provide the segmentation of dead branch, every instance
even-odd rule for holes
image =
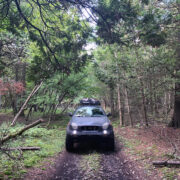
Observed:
[[[1,148],[0,150],[5,154],[11,159],[16,160],[21,160],[22,156],[22,151],[20,149],[19,152],[20,153],[18,157],[12,155],[8,152],[5,150],[4,150]]]
[[[15,125],[15,123],[17,120],[19,116],[26,106],[32,96],[38,91],[41,86],[42,86],[43,82],[39,83],[41,84],[35,86],[31,92],[28,97],[19,111],[14,118],[11,124],[11,126]]]
[[[38,120],[33,123],[26,126],[19,131],[13,134],[8,135],[4,137],[0,140],[0,145],[1,145],[11,139],[15,138],[23,133],[27,130],[33,127],[34,127],[39,124],[45,121],[42,119],[40,119]]]
[[[180,166],[180,161],[153,161],[153,163],[152,161],[153,165],[158,166]]]
[[[7,151],[22,150],[20,151],[34,150],[39,150],[42,148],[38,147],[18,147],[14,148],[0,148],[0,150]]]

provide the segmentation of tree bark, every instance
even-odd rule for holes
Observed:
[[[120,87],[119,83],[117,84],[118,98],[118,110],[119,116],[120,126],[123,126],[123,122],[122,113],[121,100]]]
[[[142,79],[139,78],[141,86],[141,89],[142,103],[143,110],[144,118],[146,126],[148,126],[148,120],[147,115],[146,102],[144,90],[144,87]]]
[[[174,108],[174,112],[172,120],[170,124],[169,124],[171,127],[180,128],[180,93],[179,95],[180,91],[180,84],[177,83],[175,87],[175,97]]]
[[[153,101],[153,91],[152,84],[152,80],[151,78],[149,83],[150,95],[150,109],[152,114],[154,115]]]
[[[27,104],[32,96],[38,91],[41,86],[43,82],[42,82],[38,85],[36,85],[30,94],[21,108],[14,118],[11,124],[11,126],[15,125],[16,122],[21,113],[24,109]]]
[[[9,151],[19,150],[23,151],[32,150],[39,150],[42,148],[38,147],[18,147],[14,148],[0,148],[0,150]]]
[[[155,161],[151,162],[154,164],[152,165],[159,166],[180,166],[180,161],[174,161],[170,160],[172,161],[168,160],[170,161]]]
[[[110,89],[110,103],[111,109],[111,113],[113,117],[115,116],[114,103],[114,91],[113,87],[109,87]]]
[[[129,100],[127,88],[125,88],[125,93],[127,106],[128,114],[130,121],[131,126],[133,127],[133,120],[131,114],[131,112],[129,104]]]
[[[19,131],[13,134],[8,135],[4,137],[0,140],[0,145],[1,145],[11,139],[15,138],[23,133],[29,129],[45,121],[42,119],[40,119],[38,120],[33,123],[26,126]]]
[[[177,81],[175,85],[175,94],[174,98],[175,96],[174,103],[174,112],[172,120],[170,124],[170,126],[177,128],[180,128],[180,73],[179,75],[180,69],[180,32],[178,29],[177,32],[178,30],[177,35],[177,40],[176,44],[177,42],[176,53],[176,72],[175,76]],[[180,12],[180,4],[177,3],[177,7],[179,14]],[[179,20],[176,26],[179,27],[180,25],[180,23]]]
[[[116,58],[116,62],[117,76],[117,88],[118,102],[118,112],[119,116],[120,126],[123,126],[124,125],[123,120],[123,115],[122,110],[121,99],[120,84],[120,74],[118,62],[118,57],[116,51],[114,51],[114,57]]]

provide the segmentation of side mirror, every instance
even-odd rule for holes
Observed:
[[[107,113],[107,117],[112,116],[112,114],[111,113]]]
[[[67,114],[70,116],[71,118],[73,115],[71,112]]]

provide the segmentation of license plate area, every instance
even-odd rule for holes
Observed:
[[[99,127],[97,126],[82,126],[81,129],[83,131],[98,131],[99,129]]]

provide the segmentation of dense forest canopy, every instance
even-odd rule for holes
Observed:
[[[31,98],[26,109],[30,113],[34,108],[47,114],[55,114],[59,106],[65,103],[65,107],[83,97],[94,97],[99,99],[103,102],[104,106],[110,107],[113,116],[119,116],[121,125],[131,124],[132,125],[141,119],[140,123],[148,125],[151,120],[160,119],[167,122],[174,127],[180,127],[180,95],[180,84],[179,71],[180,67],[179,54],[179,18],[180,4],[178,0],[169,1],[145,0],[140,1],[132,0],[57,0],[53,1],[47,0],[0,0],[0,67],[1,81],[0,85],[1,97],[1,108],[12,108],[15,115],[19,110],[35,85],[43,83],[36,95]],[[89,42],[96,42],[97,47],[90,55],[85,48]]]
[[[180,22],[180,0],[0,0],[0,163],[0,179],[118,179],[179,179],[180,151]],[[90,117],[76,116],[72,112],[81,106],[80,101],[84,98],[90,98],[83,101],[100,102],[104,112]],[[76,141],[80,136],[88,136],[84,143]],[[73,154],[70,150],[78,150],[79,146],[81,150]],[[107,153],[103,150],[107,148],[112,151]],[[73,122],[73,118],[81,123]],[[92,144],[88,141],[92,136]],[[83,149],[87,143],[87,151]],[[94,111],[100,108],[96,106]]]

